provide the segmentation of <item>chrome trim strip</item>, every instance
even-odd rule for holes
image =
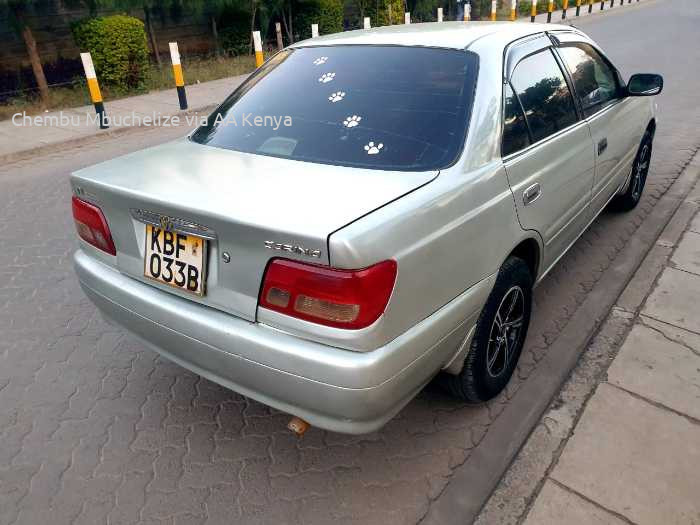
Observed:
[[[133,218],[137,221],[170,231],[193,235],[210,240],[217,240],[217,233],[212,229],[206,226],[187,220],[141,209],[131,208],[130,211]]]

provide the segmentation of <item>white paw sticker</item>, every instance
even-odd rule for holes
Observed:
[[[319,65],[323,64],[327,61],[328,57],[324,56],[318,58],[312,63],[315,65]]]
[[[318,81],[322,83],[326,83],[331,81],[335,78],[335,73],[331,72],[329,73],[325,73],[320,77],[319,77]]]
[[[343,125],[348,128],[351,128],[359,125],[359,124],[362,119],[362,117],[355,115],[353,115],[348,117],[343,121]]]
[[[375,145],[374,142],[370,141],[367,145],[363,146],[368,155],[373,155],[378,154],[383,147],[382,143]]]
[[[340,101],[345,97],[346,93],[341,91],[339,91],[331,94],[327,99],[333,103]]]

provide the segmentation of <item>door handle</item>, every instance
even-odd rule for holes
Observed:
[[[535,183],[526,189],[523,193],[523,204],[526,206],[531,204],[539,198],[541,194],[541,188],[539,183]]]
[[[602,138],[598,143],[598,153],[599,157],[607,148],[608,144],[607,138]]]

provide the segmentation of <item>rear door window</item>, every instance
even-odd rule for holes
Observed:
[[[473,53],[453,49],[389,46],[348,45],[291,49],[278,53],[226,100],[192,136],[192,141],[238,151],[313,162],[381,169],[418,171],[439,169],[451,165],[461,152],[469,120],[477,71],[477,58]]]
[[[523,108],[533,142],[539,141],[573,124],[578,120],[572,96],[563,73],[550,49],[545,49],[522,60],[516,67],[511,77],[511,83]]]

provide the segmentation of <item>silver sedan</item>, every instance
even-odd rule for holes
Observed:
[[[72,175],[73,212],[81,244],[75,255],[75,268],[84,291],[106,318],[123,326],[163,356],[219,384],[325,429],[360,434],[380,428],[436,376],[446,389],[466,402],[485,402],[503,389],[512,375],[524,342],[532,308],[532,290],[605,206],[628,211],[639,202],[648,170],[656,122],[653,96],[661,91],[664,80],[653,74],[633,75],[627,83],[593,40],[574,28],[512,23],[443,23],[406,25],[347,32],[301,42],[274,55],[218,107],[190,136],[78,171]]]

